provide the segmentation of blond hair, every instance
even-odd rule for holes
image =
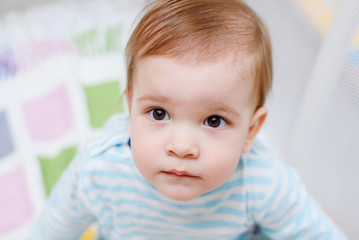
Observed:
[[[257,103],[257,107],[262,106],[271,87],[272,81],[272,56],[269,35],[266,28],[260,19],[248,5],[241,1],[231,0],[156,0],[146,7],[147,12],[142,18],[133,32],[126,47],[127,75],[127,91],[131,90],[133,82],[133,76],[136,65],[139,60],[149,56],[183,56],[190,53],[203,57],[209,57],[213,58],[221,55],[235,52],[238,56],[247,57],[250,61],[252,73],[254,77],[254,93]]]

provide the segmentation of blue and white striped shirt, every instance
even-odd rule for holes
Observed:
[[[87,144],[85,150],[72,162],[55,187],[41,216],[31,234],[31,239],[77,239],[90,224],[97,223],[101,236],[106,239],[144,239],[148,240],[169,239],[254,239],[253,230],[266,239],[345,239],[341,232],[327,217],[307,193],[301,181],[293,169],[277,160],[269,151],[265,144],[258,140],[254,142],[252,150],[248,153],[242,155],[237,168],[229,180],[218,188],[191,201],[178,201],[167,198],[143,178],[137,169],[132,158],[128,132],[129,121],[127,115],[115,115],[107,123],[102,134]]]

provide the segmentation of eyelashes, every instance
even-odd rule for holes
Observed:
[[[218,115],[211,115],[205,119],[203,123],[206,126],[213,128],[222,128],[228,125],[228,121],[226,120],[222,117]],[[148,113],[149,117],[154,120],[157,121],[166,121],[170,120],[170,117],[166,110],[165,110],[161,108],[154,108],[148,111]]]

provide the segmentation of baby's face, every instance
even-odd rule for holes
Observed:
[[[241,153],[250,149],[251,142],[248,138],[253,120],[252,87],[252,80],[246,69],[234,69],[232,57],[222,58],[215,61],[197,62],[184,58],[148,57],[138,63],[135,71],[133,88],[130,92],[128,99],[130,111],[130,125],[131,146],[135,163],[142,175],[164,195],[175,200],[191,200],[218,187],[227,181],[237,166]]]

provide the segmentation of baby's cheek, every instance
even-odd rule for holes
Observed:
[[[158,157],[158,152],[155,150],[157,149],[154,145],[154,141],[152,141],[144,136],[137,136],[137,138],[131,139],[131,145],[132,153],[134,160],[135,163],[138,168],[143,175],[148,175],[153,169],[156,165],[156,164]]]
[[[229,147],[229,146],[224,148],[221,155],[223,156],[222,160],[222,164],[226,171],[231,175],[234,171],[238,165],[238,163],[240,159],[241,154],[241,150],[239,148],[235,147]]]
[[[223,152],[222,154],[215,156],[212,155],[211,159],[210,164],[207,165],[206,170],[207,174],[205,175],[209,176],[210,181],[213,181],[213,184],[217,185],[217,187],[221,185],[227,181],[232,175],[238,165],[239,157],[238,155],[230,154]]]

